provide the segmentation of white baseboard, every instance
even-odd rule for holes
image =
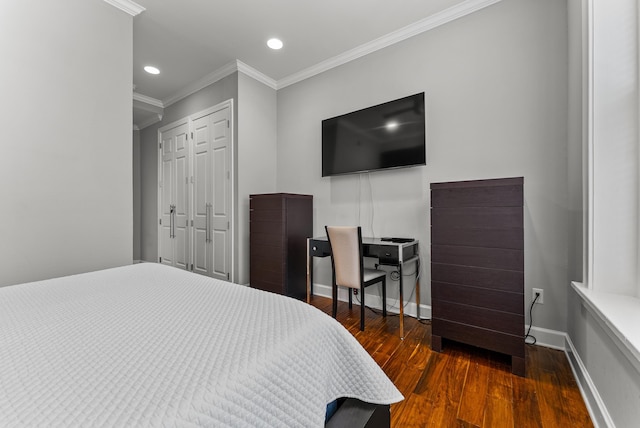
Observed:
[[[554,349],[559,350],[565,351],[565,345],[566,333],[554,330],[552,330],[540,327],[532,326],[531,329],[530,334],[536,338],[536,345],[542,346]],[[525,334],[527,330],[528,330],[529,326],[525,324]]]
[[[530,334],[536,337],[536,345],[547,347],[559,350],[565,350],[565,345],[566,333],[534,326],[532,326]],[[367,293],[366,301],[366,305],[375,309],[382,309],[381,296],[377,293]],[[322,297],[331,298],[331,286],[314,283],[314,294]],[[417,304],[413,301],[406,301],[404,313],[415,318],[417,317]],[[430,305],[420,304],[420,319],[431,319],[432,315],[432,310]],[[387,310],[393,313],[399,312],[397,299],[391,299],[387,298]],[[347,288],[340,287],[338,291],[338,300],[344,302],[348,301]],[[354,304],[359,305],[359,300],[353,299]],[[526,324],[525,331],[529,328]]]
[[[574,346],[569,336],[566,334],[565,351],[574,375],[593,423],[596,428],[604,428],[602,427],[614,428],[615,426],[598,391]]]
[[[377,294],[366,293],[366,306],[376,309],[382,310],[382,298]],[[328,298],[332,298],[332,286],[314,283],[314,295]],[[414,302],[405,302],[404,314],[412,317],[417,318],[417,304]],[[399,313],[399,309],[398,300],[387,298],[386,306],[388,311],[392,313]],[[420,319],[431,319],[431,306],[420,304]],[[338,291],[338,300],[344,302],[348,302],[348,288],[340,287]],[[353,301],[354,305],[359,305],[359,301],[354,296]]]
[[[530,334],[536,337],[536,345],[564,351],[567,357],[593,423],[596,428],[616,428],[598,392],[585,367],[577,353],[568,335],[564,332],[533,326],[532,325]],[[331,286],[320,284],[314,284],[314,295],[331,298]],[[381,309],[381,299],[379,295],[367,293],[366,305],[376,309]],[[432,311],[429,305],[420,304],[420,319],[431,319]],[[406,302],[404,314],[416,317],[416,302]],[[387,299],[387,310],[394,313],[398,313],[398,302],[394,299]],[[348,302],[347,289],[340,287],[338,294],[338,301]],[[354,298],[353,303],[358,306],[359,301]],[[525,325],[525,334],[529,326]]]

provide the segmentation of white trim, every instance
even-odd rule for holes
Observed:
[[[591,417],[592,422],[596,428],[605,427],[615,427],[612,419],[596,387],[579,355],[574,346],[568,334],[565,338],[565,352],[582,396],[588,411]]]
[[[585,0],[587,4],[587,8],[586,61],[587,70],[586,83],[586,94],[587,103],[586,110],[587,119],[586,117],[587,163],[587,191],[586,200],[584,203],[585,209],[587,238],[586,236],[587,250],[587,256],[586,277],[584,280],[588,288],[592,289],[594,285],[594,219],[595,215],[594,194],[594,177],[595,173],[594,168],[594,57],[593,4],[593,0]]]
[[[530,333],[536,337],[536,345],[564,351],[567,334],[559,331],[533,326]],[[332,298],[332,290],[330,285],[314,283],[314,295],[328,298]],[[367,293],[366,302],[367,306],[380,310],[382,309],[381,298],[378,293]],[[404,314],[415,318],[417,315],[415,302],[405,302]],[[432,307],[421,303],[420,308],[421,319],[432,319]],[[399,309],[393,307],[398,305],[397,299],[393,299],[387,298],[387,311],[394,313],[399,313]],[[344,302],[348,301],[347,288],[340,287],[338,291],[338,300]],[[528,329],[528,325],[525,325],[524,334]],[[354,304],[358,305],[358,301],[354,299]]]
[[[235,283],[237,277],[235,264],[236,260],[235,252],[236,250],[236,245],[235,233],[237,225],[236,212],[236,206],[238,197],[235,186],[236,156],[235,158],[236,148],[235,132],[236,126],[234,111],[234,100],[233,98],[226,101],[230,109],[229,113],[230,127],[230,146],[231,154],[230,177],[231,208],[230,221],[230,249],[231,253],[230,268],[230,282]]]
[[[158,113],[153,115],[146,120],[140,123],[133,125],[138,127],[138,130],[140,130],[159,122],[162,121],[163,115]]]
[[[371,53],[435,28],[499,2],[500,0],[468,0],[395,31],[321,62],[315,65],[281,79],[277,81],[277,89],[281,89],[364,56]]]
[[[332,287],[329,285],[314,283],[314,295],[328,298],[332,298]],[[378,310],[382,310],[381,297],[377,294],[367,293],[366,300],[366,306]],[[415,302],[405,302],[404,314],[416,318],[418,314],[416,310],[417,306]],[[420,304],[420,318],[424,320],[427,319],[431,319],[431,306]],[[395,307],[398,303],[397,299],[393,299],[387,298],[387,311],[395,314],[399,314],[399,308]],[[341,286],[338,291],[338,300],[344,302],[348,302],[348,290]],[[354,299],[353,300],[354,305],[359,305],[358,300]]]
[[[637,346],[638,335],[634,334],[637,330],[637,323],[635,319],[639,317],[640,299],[631,296],[619,295],[591,290],[576,282],[572,282],[572,287],[581,299],[583,306],[591,313],[593,317],[607,335],[621,352],[640,373],[640,350]]]
[[[146,10],[144,7],[130,0],[103,0],[107,3],[127,13],[132,16],[136,16]]]
[[[273,89],[277,89],[277,82],[268,76],[254,68],[238,60],[230,62],[199,80],[188,85],[173,95],[161,101],[157,100],[162,107],[167,107],[173,104],[234,73],[235,72],[240,72],[260,82]],[[147,96],[151,100],[155,99]]]
[[[249,66],[241,61],[237,60],[237,70],[250,77],[258,81],[275,90],[277,89],[277,82],[273,79],[254,68]]]
[[[135,92],[133,92],[133,100],[141,103],[150,105],[159,108],[163,108],[165,107],[164,103],[160,100],[151,97]]]
[[[366,55],[435,28],[499,2],[503,0],[468,0],[445,10],[364,44],[296,73],[292,74],[277,81],[256,69],[236,59],[198,80],[189,84],[174,94],[160,101],[163,109],[208,86],[238,71],[260,82],[273,89],[278,90],[359,58]]]
[[[563,332],[548,329],[540,327],[532,326],[531,329],[530,334],[536,338],[536,345],[550,348],[563,351],[565,350],[565,341],[567,334]],[[528,329],[529,325],[525,325],[525,334]]]
[[[177,102],[222,79],[232,74],[238,70],[237,61],[233,61],[220,68],[200,79],[186,86],[173,95],[162,100],[162,102],[165,108]]]

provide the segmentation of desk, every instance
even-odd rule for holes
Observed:
[[[418,240],[401,243],[388,241],[384,241],[378,238],[362,238],[363,244],[363,256],[368,257],[377,258],[379,265],[393,266],[397,268],[399,275],[399,295],[400,337],[404,339],[404,311],[403,288],[403,264],[416,262],[416,272],[419,272],[419,244]],[[307,270],[307,302],[309,302],[310,297],[313,293],[313,257],[326,257],[331,255],[331,249],[327,237],[323,237],[307,238],[307,255],[308,259]],[[420,319],[420,295],[419,280],[417,277],[416,282],[416,294],[417,318]]]

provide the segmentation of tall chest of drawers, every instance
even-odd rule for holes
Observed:
[[[524,276],[523,177],[431,184],[431,261],[432,325],[432,350],[440,352],[444,338],[510,355],[512,363],[512,372],[522,377],[525,373],[524,313]]]
[[[307,195],[280,193],[258,194],[250,195],[250,286],[300,299],[306,299],[306,240],[313,234],[313,196]]]

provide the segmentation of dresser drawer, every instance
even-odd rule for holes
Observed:
[[[523,272],[507,270],[492,269],[469,266],[435,263],[431,263],[431,279],[436,282],[463,285],[479,287],[489,289],[522,293],[524,288],[524,277]]]
[[[439,228],[432,228],[431,235],[432,244],[436,245],[438,244],[477,247],[511,249],[522,250],[524,246],[524,237],[522,228],[477,228],[444,226]]]
[[[251,224],[261,222],[280,223],[281,225],[283,224],[284,214],[282,211],[272,210],[260,210],[250,209],[250,220]]]
[[[523,193],[523,179],[520,177],[517,178],[494,180],[478,180],[474,182],[440,183],[431,183],[431,207],[484,207],[507,206],[522,207],[524,202]]]
[[[486,329],[476,326],[438,319],[432,319],[432,326],[433,334],[449,339],[465,343],[482,348],[524,358],[525,354],[524,334],[518,335],[513,335]]]
[[[252,223],[250,231],[250,246],[258,245],[264,248],[272,247],[283,248],[285,236],[277,230],[281,227],[274,226],[272,230],[269,225],[259,225]]]
[[[477,326],[483,328],[509,334],[515,335],[524,334],[524,316],[521,314],[517,314],[479,307],[432,299],[432,315],[433,319],[439,319]]]
[[[494,269],[512,270],[522,272],[524,271],[524,250],[493,248],[486,248],[465,246],[443,245],[431,244],[432,256],[432,263],[438,263],[467,266],[471,266]]]
[[[284,287],[284,283],[281,281],[267,281],[260,279],[261,280],[252,281],[250,285],[254,288],[279,294],[286,294],[286,291]]]
[[[432,299],[435,301],[445,301],[455,303],[517,314],[524,314],[524,298],[523,293],[515,293],[492,290],[488,289],[443,283],[436,282],[432,281]]]
[[[272,257],[254,257],[252,261],[250,268],[253,277],[258,277],[264,273],[268,272],[276,274],[280,277],[282,277],[284,273],[284,268],[283,264],[280,260],[276,260]]]
[[[278,196],[272,195],[251,195],[249,201],[249,206],[250,210],[258,210],[263,211],[263,210],[283,212],[284,198]]]

